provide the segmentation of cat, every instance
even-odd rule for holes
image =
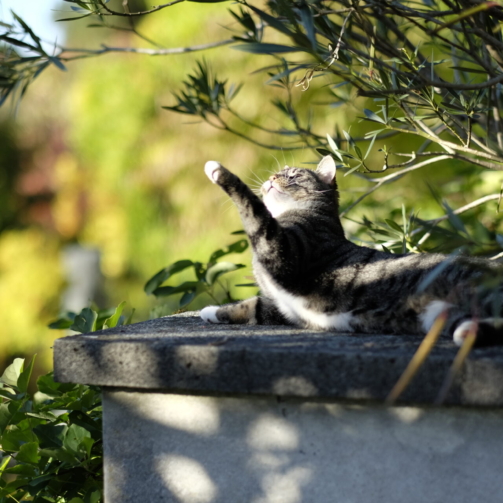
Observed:
[[[404,334],[426,334],[439,315],[447,310],[448,315],[444,331],[451,336],[457,345],[461,345],[470,332],[476,332],[476,346],[503,345],[503,326],[500,322],[503,290],[500,280],[497,289],[483,288],[485,277],[502,278],[503,267],[488,259],[432,254],[393,254],[357,245],[346,239],[338,213],[339,201],[336,179],[336,166],[331,156],[325,156],[315,170],[287,166],[261,185],[262,200],[240,179],[216,161],[207,161],[204,172],[212,182],[220,186],[231,198],[238,210],[253,251],[253,270],[262,295],[232,304],[205,307],[199,315],[208,323],[294,325],[305,328],[341,332]]]

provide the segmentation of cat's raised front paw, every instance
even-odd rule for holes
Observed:
[[[213,183],[217,183],[220,172],[220,168],[222,168],[222,165],[216,161],[208,161],[205,165],[204,171],[207,176]]]
[[[218,320],[217,313],[219,306],[208,306],[204,308],[203,308],[200,313],[200,317],[206,322],[218,324],[227,323],[224,321]]]

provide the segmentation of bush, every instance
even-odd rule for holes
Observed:
[[[97,503],[102,501],[103,472],[102,465],[102,418],[101,395],[99,388],[81,385],[56,383],[51,372],[37,379],[37,391],[31,394],[27,391],[34,364],[35,356],[25,368],[24,359],[17,359],[6,369],[1,378],[0,429],[0,439],[2,452],[0,490],[0,502],[25,501],[28,496],[35,502],[72,503]]]

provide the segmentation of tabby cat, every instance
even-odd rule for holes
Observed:
[[[258,197],[235,175],[214,160],[206,163],[205,172],[210,180],[221,187],[231,198],[238,210],[253,250],[253,270],[262,295],[247,300],[222,306],[208,306],[201,311],[202,320],[212,323],[250,324],[286,324],[330,331],[399,334],[424,334],[429,330],[439,314],[447,310],[448,320],[444,329],[459,346],[470,331],[476,330],[478,346],[503,344],[503,327],[500,323],[503,287],[489,289],[482,287],[488,274],[494,279],[503,274],[502,266],[490,260],[437,254],[392,254],[356,245],[346,239],[338,214],[338,195],[335,177],[336,167],[332,158],[326,155],[315,170],[286,167],[263,184],[261,188],[263,200]]]

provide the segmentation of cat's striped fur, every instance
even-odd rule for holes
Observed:
[[[395,255],[356,245],[346,239],[338,214],[338,196],[335,178],[335,164],[330,156],[323,158],[316,171],[286,167],[262,185],[263,202],[239,178],[215,161],[206,162],[205,171],[212,182],[218,184],[231,197],[239,212],[253,250],[253,268],[261,293],[260,297],[219,307],[211,306],[201,310],[201,316],[206,322],[249,324],[291,324],[318,329],[352,332],[403,334],[423,334],[428,331],[439,314],[448,309],[446,329],[459,345],[477,320],[477,345],[503,344],[503,325],[499,326],[502,287],[489,289],[482,287],[488,272],[494,278],[503,274],[502,266],[490,260],[432,254]]]

